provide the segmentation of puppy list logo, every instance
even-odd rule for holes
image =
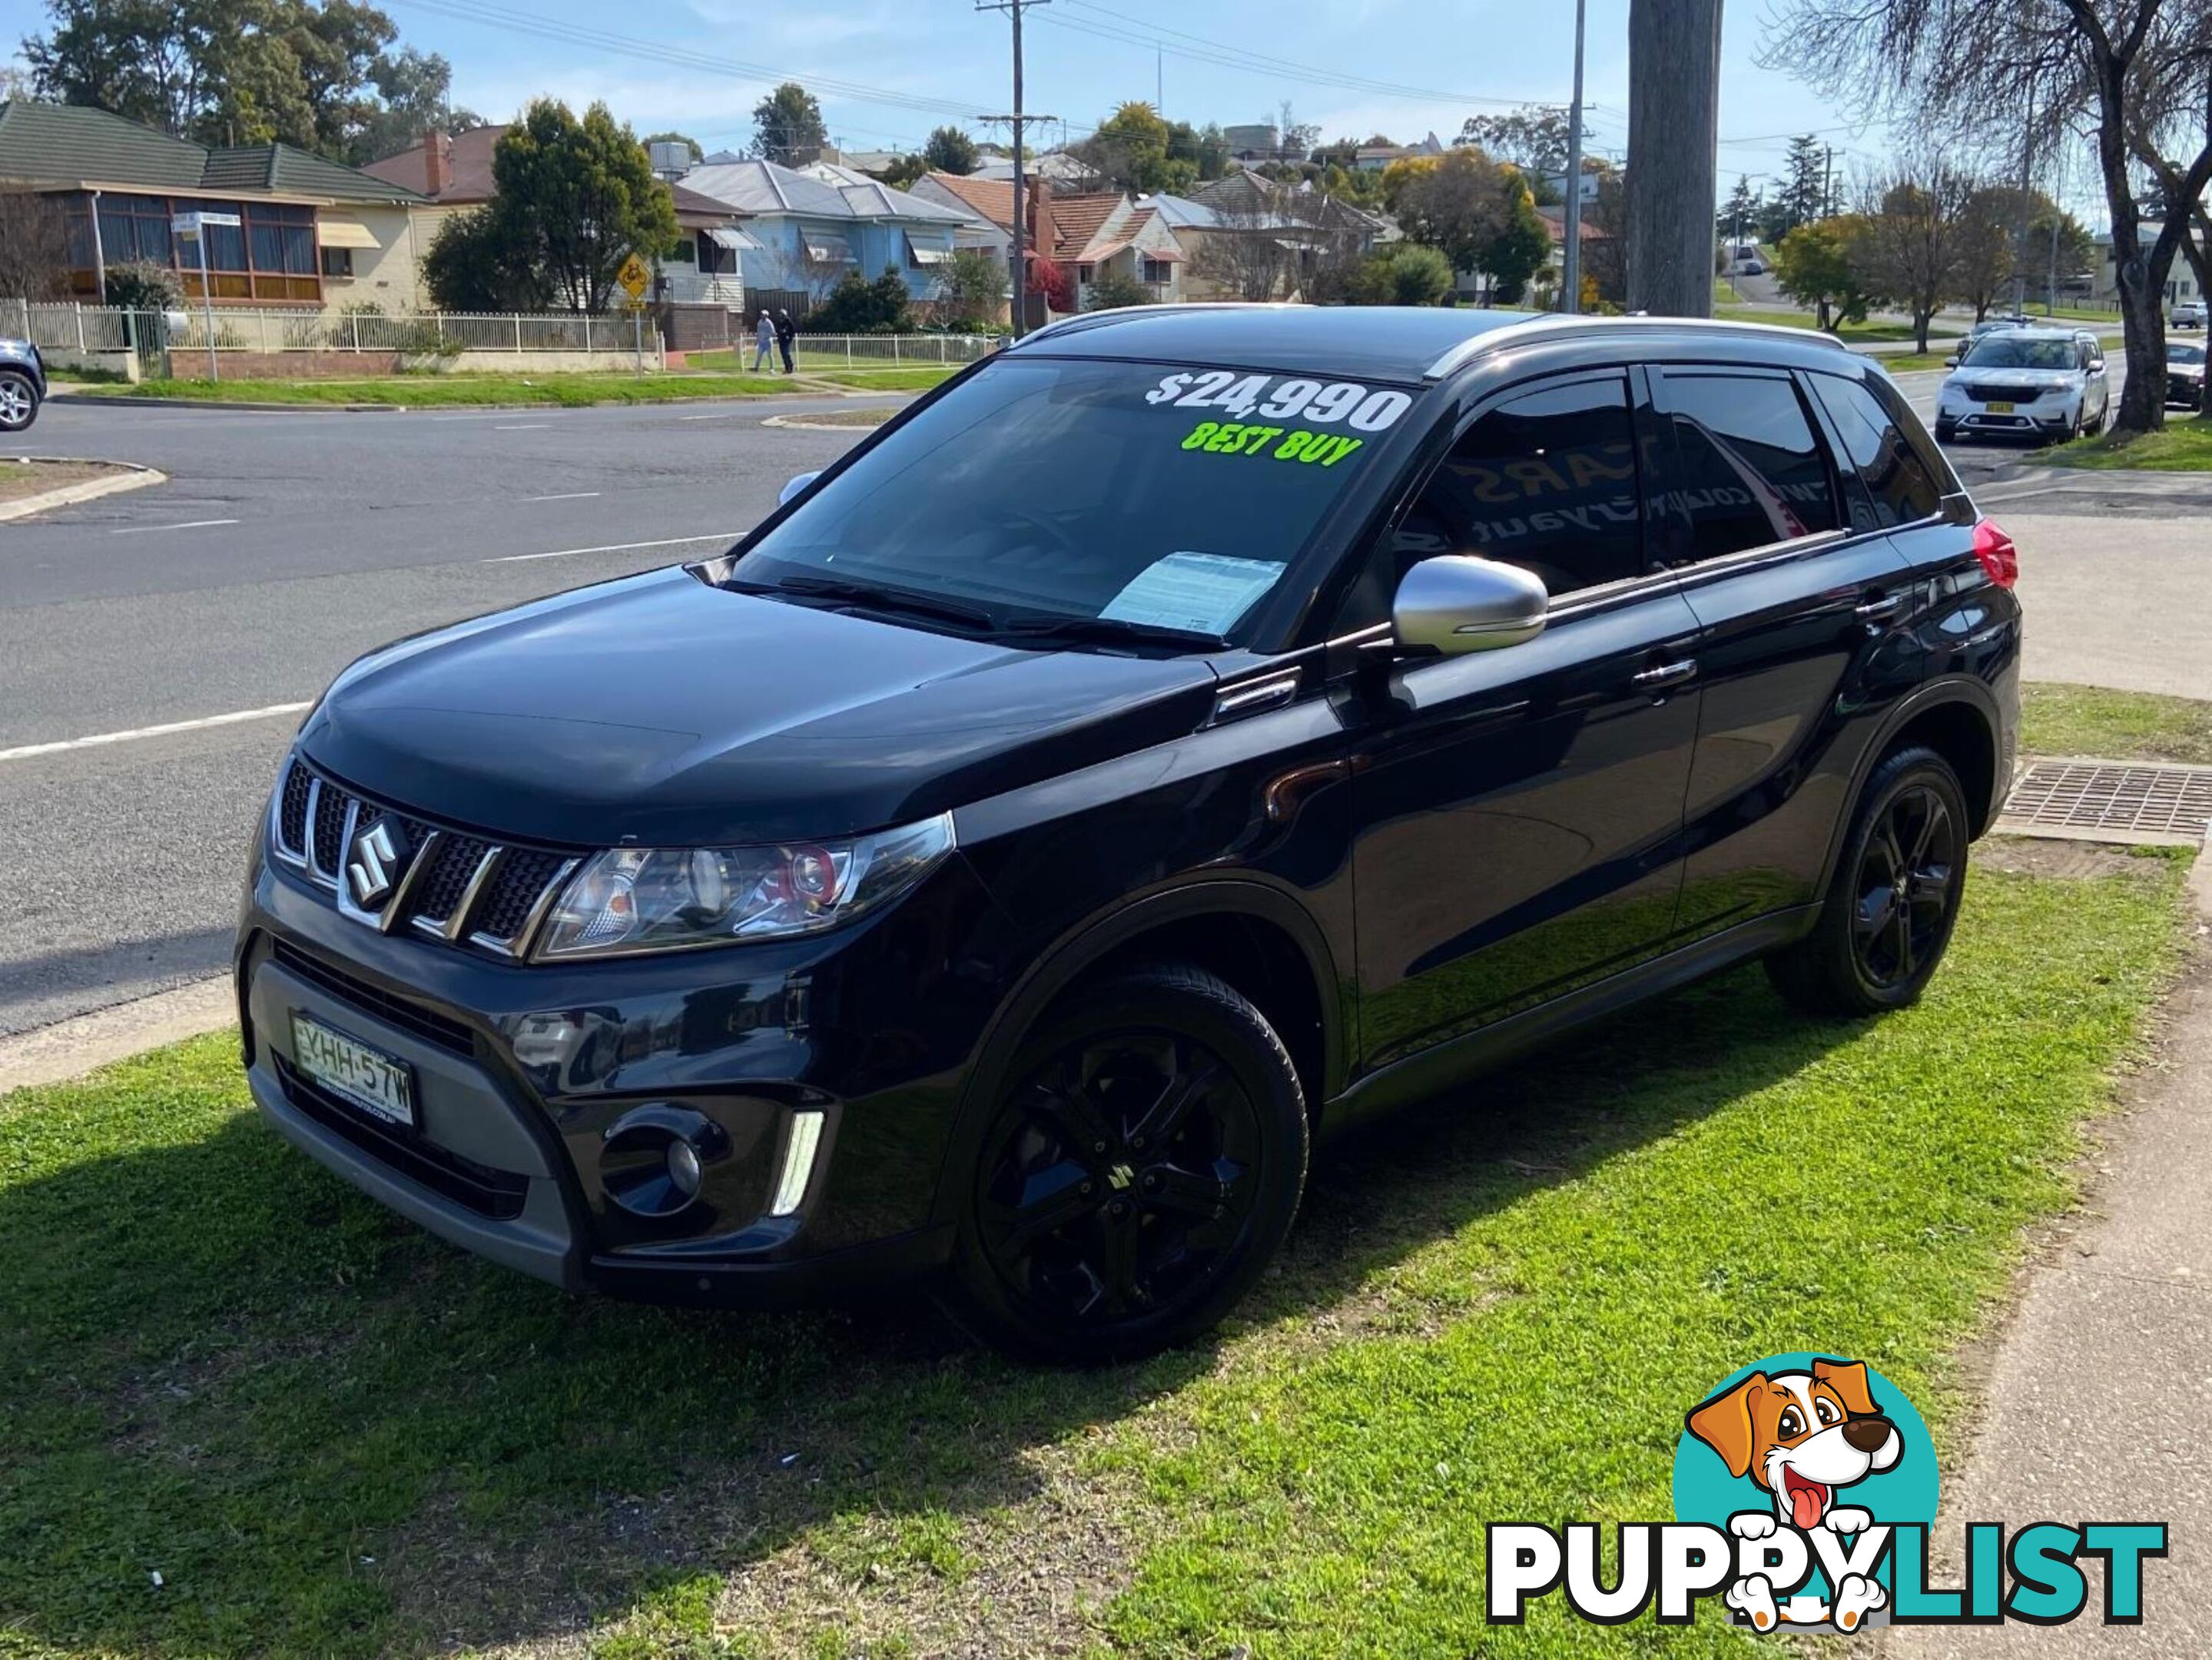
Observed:
[[[1770,1357],[1731,1376],[1686,1414],[1674,1466],[1675,1523],[1619,1523],[1613,1585],[1601,1584],[1599,1526],[1495,1523],[1488,1529],[1488,1617],[1492,1623],[1520,1624],[1529,1600],[1559,1591],[1573,1612],[1596,1623],[1621,1624],[1651,1610],[1658,1624],[1687,1624],[1698,1598],[1717,1596],[1739,1624],[1760,1631],[1852,1633],[1878,1624],[2062,1624],[2079,1617],[2089,1600],[2080,1558],[2102,1559],[2106,1623],[2141,1623],[2142,1560],[2166,1554],[2166,1527],[2160,1523],[2034,1523],[2009,1535],[1996,1523],[1966,1525],[1963,1588],[1930,1588],[1928,1562],[1938,1486],[1933,1445],[1923,1420],[1893,1383],[1860,1362],[1803,1353]]]

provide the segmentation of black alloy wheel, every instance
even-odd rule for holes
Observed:
[[[1953,910],[1953,890],[1960,880],[1964,830],[1936,788],[1919,783],[1890,796],[1863,845],[1857,876],[1852,933],[1856,963],[1866,984],[1880,991],[1906,983],[1942,945]]]
[[[988,1338],[1024,1353],[1085,1363],[1132,1358],[1182,1341],[1215,1323],[1249,1284],[1286,1233],[1303,1187],[1307,1151],[1304,1100],[1287,1052],[1260,1010],[1218,978],[1189,967],[1162,967],[1117,980],[1077,996],[1065,1016],[1048,1018],[1017,1059],[1007,1090],[983,1135],[963,1240],[959,1276]]]
[[[1767,959],[1770,976],[1786,999],[1811,1012],[1864,1016],[1904,1006],[1917,1000],[1940,964],[1955,925],[1964,893],[1970,827],[1963,792],[1952,766],[1933,749],[1913,745],[1884,758],[1867,781],[1850,832],[1812,930],[1802,939]]]

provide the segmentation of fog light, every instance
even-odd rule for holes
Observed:
[[[817,1152],[824,1116],[819,1110],[794,1112],[787,1143],[781,1175],[769,1210],[771,1216],[787,1216],[796,1211],[805,1195]]]
[[[666,1161],[670,1181],[676,1189],[688,1198],[697,1193],[702,1177],[702,1164],[697,1152],[689,1141],[679,1140],[670,1144]]]

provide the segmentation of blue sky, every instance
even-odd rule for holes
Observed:
[[[750,108],[773,79],[788,76],[815,85],[833,135],[855,148],[913,148],[939,122],[1005,109],[1009,102],[1007,20],[960,0],[383,0],[408,44],[443,52],[456,66],[456,100],[497,120],[541,92],[582,103],[602,97],[641,131],[679,127],[712,147],[740,147],[751,137]],[[1196,123],[1255,121],[1289,99],[1301,121],[1319,122],[1327,137],[1381,131],[1403,142],[1432,130],[1449,141],[1468,113],[1521,100],[1565,101],[1570,91],[1572,9],[1568,0],[1307,0],[1261,8],[1172,0],[1055,0],[1029,13],[1028,106],[1066,119],[1077,134],[1125,98],[1153,99],[1158,78],[1167,114]],[[1730,0],[1723,52],[1722,192],[1741,173],[1778,173],[1790,132],[1820,130],[1847,173],[1878,158],[1886,137],[1827,105],[1793,76],[1758,67],[1765,9],[1762,0]],[[1618,154],[1626,144],[1626,0],[1589,0],[1588,95],[1595,149]],[[42,27],[45,8],[28,0],[0,0],[0,42]],[[1299,67],[1277,69],[1249,62],[1255,54]],[[1390,87],[1330,84],[1348,78]]]

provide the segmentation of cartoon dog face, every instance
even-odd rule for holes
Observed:
[[[1686,1426],[1720,1456],[1734,1476],[1747,1475],[1773,1495],[1778,1518],[1802,1531],[1825,1523],[1838,1490],[1895,1465],[1902,1453],[1901,1437],[1871,1399],[1864,1365],[1816,1359],[1808,1372],[1754,1373],[1689,1414]]]

